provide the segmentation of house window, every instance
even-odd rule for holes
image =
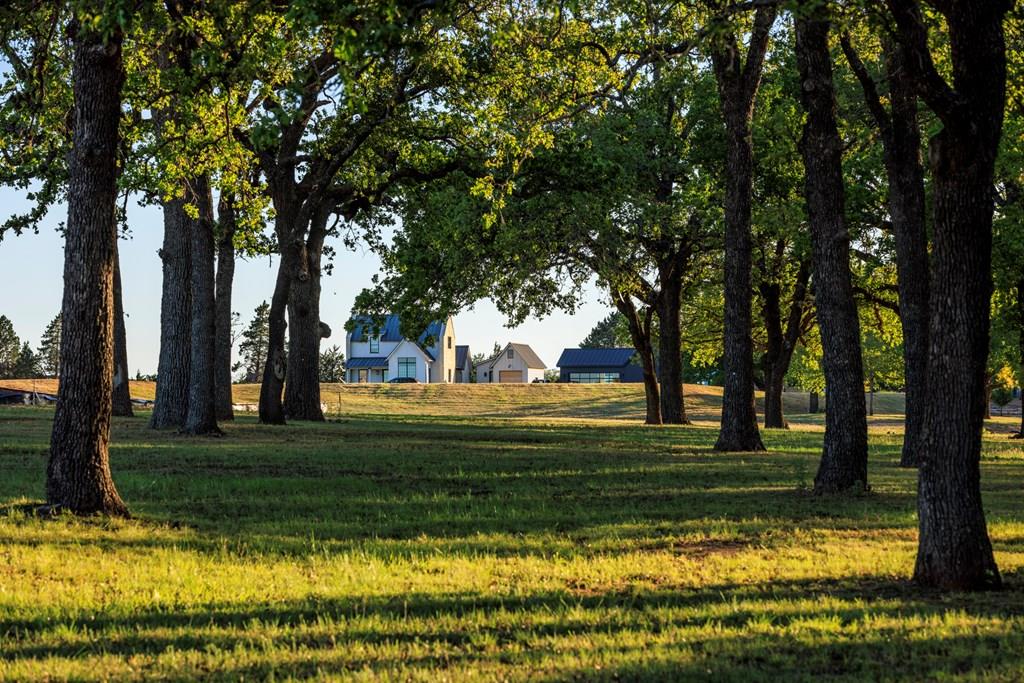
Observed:
[[[389,379],[389,372],[387,368],[386,368],[382,370],[382,381],[383,383],[387,383]]]
[[[509,348],[507,352],[507,358],[509,359],[513,359],[514,357],[514,352],[512,348]]]
[[[403,378],[416,378],[416,360],[414,357],[400,358],[398,360],[398,377]]]
[[[615,383],[620,381],[620,374],[609,372],[570,372],[567,380],[571,383]]]
[[[448,376],[448,382],[451,383],[452,381],[452,369],[449,368],[447,372]]]
[[[369,342],[370,348],[370,353],[375,354],[380,352],[380,337],[371,337]]]
[[[447,348],[450,349],[452,348],[452,337],[449,336],[447,339]]]

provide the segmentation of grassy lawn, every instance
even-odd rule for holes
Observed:
[[[396,387],[335,391],[344,418],[321,425],[259,426],[248,416],[226,426],[225,439],[197,439],[146,430],[147,415],[115,421],[111,458],[115,479],[136,520],[26,518],[21,506],[41,500],[51,409],[0,408],[0,680],[194,679],[585,680],[1024,680],[1024,444],[1005,438],[1015,419],[995,420],[986,439],[983,474],[990,531],[1008,589],[981,595],[945,595],[917,590],[908,583],[915,553],[914,473],[898,469],[899,420],[889,415],[872,422],[871,494],[835,500],[809,495],[821,441],[820,416],[798,417],[793,430],[766,432],[770,454],[715,455],[714,392],[691,391],[696,427],[646,428],[636,423],[638,392],[561,386],[540,388],[442,387]]]

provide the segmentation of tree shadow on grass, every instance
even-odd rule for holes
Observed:
[[[917,589],[910,584],[861,578],[831,581],[778,581],[756,584],[718,584],[695,589],[636,590],[628,588],[582,593],[568,589],[510,595],[471,593],[430,594],[406,593],[354,598],[314,597],[300,601],[257,604],[215,603],[188,610],[152,609],[130,614],[88,613],[34,620],[0,619],[8,661],[79,657],[97,652],[121,657],[168,652],[232,651],[260,645],[269,659],[212,672],[222,676],[310,676],[325,667],[386,671],[398,665],[414,670],[488,664],[536,670],[549,680],[607,678],[656,680],[710,677],[755,680],[765,677],[860,676],[871,678],[930,678],[941,673],[960,673],[979,663],[1012,667],[1024,665],[1024,632],[1020,628],[950,634],[939,627],[943,615],[954,609],[958,618],[1004,621],[1024,618],[1024,594],[1016,592],[952,596]],[[602,668],[552,670],[552,662],[567,649],[583,647],[595,638]],[[355,645],[388,647],[399,655],[413,645],[439,655],[391,659],[347,653]],[[39,643],[51,633],[74,629],[77,624],[88,624],[89,643]],[[275,662],[271,655],[278,648],[307,651],[299,662]],[[922,622],[936,627],[939,635],[919,637]],[[617,646],[617,632],[627,643]],[[1007,577],[1019,584],[1021,575]]]

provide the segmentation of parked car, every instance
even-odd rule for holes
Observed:
[[[389,380],[389,383],[419,383],[417,379],[412,377],[396,377]]]
[[[536,378],[532,380],[532,383],[548,383],[546,379],[542,378]]]

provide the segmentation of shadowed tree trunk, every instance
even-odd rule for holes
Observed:
[[[899,296],[899,309],[903,339],[906,394],[905,427],[900,466],[912,467],[917,465],[923,425],[927,379],[929,270],[925,206],[924,173],[920,157],[921,140],[917,112],[917,97],[906,55],[889,40],[883,42],[889,93],[890,110],[883,106],[873,80],[860,60],[847,35],[843,35],[841,44],[848,61],[861,83],[867,105],[880,131],[889,190],[888,206],[895,240]]]
[[[919,584],[950,590],[999,588],[1001,581],[989,540],[980,491],[980,455],[989,339],[994,166],[1002,130],[1006,74],[1005,44],[1002,22],[1011,2],[950,2],[938,6],[945,15],[953,80],[952,88],[935,67],[929,51],[927,29],[917,2],[888,2],[896,21],[901,49],[906,51],[905,63],[912,67],[918,93],[942,121],[942,128],[930,141],[929,159],[933,182],[933,237],[927,398],[923,436],[920,450],[918,499],[919,543],[914,578]]]
[[[645,423],[652,425],[662,424],[658,381],[651,338],[651,327],[653,312],[649,306],[645,306],[642,315],[637,309],[631,297],[612,288],[611,293],[612,300],[617,309],[626,319],[631,339],[641,361],[645,391],[646,409]]]
[[[298,260],[295,255],[296,245],[288,239],[294,219],[294,204],[275,197],[276,216],[275,227],[281,260],[279,264],[269,311],[269,328],[267,354],[261,385],[259,404],[259,421],[264,424],[286,424],[283,397],[287,367],[285,344],[287,326],[286,314],[292,280],[292,272]]]
[[[801,85],[801,99],[807,117],[800,145],[805,167],[806,199],[811,235],[815,300],[823,351],[823,367],[826,384],[827,406],[823,453],[815,481],[815,492],[832,493],[867,486],[867,426],[858,314],[854,300],[849,262],[850,239],[845,222],[845,204],[841,154],[842,146],[836,123],[831,58],[828,44],[829,22],[823,6],[805,7],[796,24],[796,46]]]
[[[782,323],[780,286],[775,283],[761,285],[763,312],[767,335],[767,347],[764,359],[765,391],[765,427],[785,429],[789,427],[785,419],[782,400],[785,378],[797,343],[803,331],[807,301],[807,289],[810,273],[810,264],[805,261],[800,264],[784,329]]]
[[[199,176],[193,182],[193,196],[199,211],[198,219],[191,222],[191,273],[192,311],[190,328],[191,346],[188,408],[183,432],[192,435],[221,434],[216,419],[215,396],[215,240],[211,190],[207,176]]]
[[[160,254],[163,272],[161,306],[161,333],[155,401],[150,426],[157,429],[179,429],[184,426],[188,405],[188,391],[190,371],[191,342],[191,220],[185,212],[185,199],[175,198],[163,203],[164,237]]]
[[[725,300],[723,365],[724,369],[724,388],[720,432],[714,449],[720,451],[765,451],[758,429],[755,407],[751,301],[752,236],[751,231],[751,199],[753,184],[753,152],[750,126],[753,114],[754,100],[760,81],[763,61],[776,11],[775,6],[757,9],[745,63],[741,64],[739,47],[734,35],[727,35],[712,55],[721,106],[727,134],[725,216],[724,296]]]
[[[112,409],[113,415],[130,417],[134,415],[131,401],[126,342],[126,330],[124,318],[123,302],[118,248],[115,240],[113,287],[114,305],[114,363]]]
[[[218,204],[219,237],[217,248],[216,293],[215,387],[216,415],[217,420],[233,420],[232,377],[232,292],[235,263],[234,238],[236,223],[234,206],[231,198],[222,195]]]
[[[66,223],[59,383],[60,395],[54,417],[47,471],[46,492],[48,504],[78,513],[129,514],[111,478],[108,449],[112,396],[114,319],[113,302],[113,278],[117,235],[115,216],[122,84],[124,80],[120,29],[105,36],[73,23],[69,30],[73,41],[73,81],[74,103],[71,150],[69,154],[67,189],[68,218]]]
[[[1016,322],[1018,326],[1018,344],[1020,357],[1020,361],[1024,366],[1024,277],[1016,283]],[[1019,432],[1010,438],[1019,439],[1024,438],[1024,392],[1020,397],[1022,409],[1021,416],[1021,424]]]
[[[678,278],[669,275],[660,279],[660,290],[657,302],[657,309],[659,329],[659,354],[658,371],[660,382],[660,397],[662,422],[666,424],[690,424],[686,416],[684,399],[680,315],[682,285]]]
[[[319,371],[319,351],[324,329],[319,317],[319,304],[321,289],[321,259],[328,215],[324,213],[315,218],[308,237],[303,243],[297,245],[298,263],[290,288],[288,311],[289,328],[288,369],[288,380],[285,387],[285,412],[289,419],[316,421],[324,421],[320,398]]]

